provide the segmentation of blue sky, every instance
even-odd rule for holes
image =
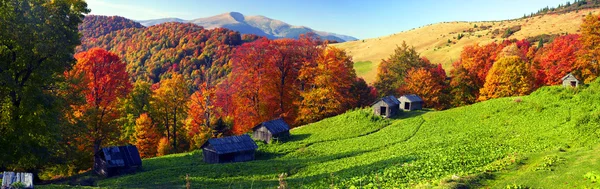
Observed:
[[[547,6],[551,7],[566,3],[566,0],[417,0],[411,1],[401,0],[261,0],[145,0],[87,0],[91,14],[104,15],[117,15],[136,20],[141,20],[172,17],[187,19],[207,17],[228,12],[239,12],[245,15],[261,15],[286,22],[293,25],[303,25],[317,30],[349,35],[362,39],[371,38],[392,34],[429,24],[447,21],[479,21],[500,20],[518,18]]]

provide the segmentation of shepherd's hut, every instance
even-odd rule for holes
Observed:
[[[404,95],[399,98],[398,99],[400,103],[400,109],[406,111],[421,110],[423,106],[423,100],[418,96],[414,94],[410,94],[408,95]]]
[[[141,168],[142,164],[138,149],[132,145],[125,146],[117,146],[107,147],[103,148],[96,153],[94,157],[94,169],[96,173],[102,176],[108,177],[123,174],[132,173]]]
[[[399,111],[399,106],[400,102],[393,96],[386,96],[371,104],[371,108],[372,107],[375,114],[384,117],[389,118],[395,116]]]
[[[290,128],[288,124],[281,118],[277,118],[279,119],[276,119],[264,122],[257,125],[253,128],[253,138],[256,140],[264,141],[266,143],[271,143],[272,140],[280,141],[290,136],[289,132]]]
[[[578,87],[579,81],[575,76],[570,73],[565,76],[561,78],[563,87]]]
[[[207,163],[222,163],[241,162],[254,160],[255,156],[255,152],[258,147],[254,141],[250,136],[245,134],[240,136],[232,136],[220,138],[216,138],[210,139],[202,145],[204,160]]]

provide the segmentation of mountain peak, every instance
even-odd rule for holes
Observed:
[[[300,34],[303,34],[309,32],[313,32],[321,36],[322,39],[335,40],[340,42],[352,40],[357,40],[353,37],[326,32],[316,31],[308,27],[302,26],[296,26],[288,24],[282,21],[273,19],[265,16],[259,15],[246,16],[238,12],[227,12],[221,14],[209,17],[190,20],[183,20],[175,18],[169,18],[141,21],[139,22],[145,26],[149,26],[166,22],[178,22],[191,23],[202,26],[207,29],[220,28],[225,28],[237,31],[243,34],[253,34],[266,37],[271,39],[280,38],[298,38]]]
[[[226,13],[230,16],[235,20],[239,22],[244,22],[245,18],[246,17],[242,14],[238,12],[228,12],[230,13]]]

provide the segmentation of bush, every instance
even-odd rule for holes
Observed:
[[[600,181],[600,174],[597,173],[593,171],[591,172],[587,172],[584,176],[584,178],[589,180],[593,183],[595,183],[599,181]]]
[[[161,138],[158,144],[157,151],[157,156],[163,156],[168,154],[172,151],[172,147],[169,141],[166,137],[162,137],[164,138]]]
[[[518,25],[507,29],[502,36],[503,38],[507,38],[514,34],[515,33],[521,30],[521,26],[519,25]]]

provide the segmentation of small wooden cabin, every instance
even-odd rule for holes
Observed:
[[[258,147],[256,143],[252,139],[249,135],[245,134],[244,135],[210,139],[202,146],[204,158],[205,163],[222,163],[241,162],[250,161],[254,160],[255,156],[255,152]]]
[[[108,177],[123,174],[133,173],[134,172],[142,167],[142,162],[137,147],[132,145],[128,145],[126,146],[117,146],[105,147],[100,150],[95,154],[94,163],[94,169],[96,173],[102,176]]]
[[[384,117],[389,118],[395,116],[399,111],[399,105],[400,103],[396,97],[392,96],[386,96],[375,102],[371,104],[371,108],[372,107],[375,114]]]
[[[29,189],[33,189],[34,188],[33,181],[33,174],[31,173],[23,173],[7,172],[3,172],[2,177],[2,184],[0,188],[4,189],[6,188],[10,188],[14,185],[12,184],[19,182],[23,184],[23,188]]]
[[[259,124],[254,127],[253,128],[253,138],[256,140],[264,141],[266,143],[271,143],[272,140],[280,141],[290,136],[289,132],[290,128],[288,124],[281,118],[280,118],[264,122]]]
[[[397,99],[400,103],[400,109],[406,111],[421,110],[423,106],[423,101],[419,96],[412,94],[408,94],[410,95],[404,95]]]
[[[579,81],[575,76],[570,73],[569,73],[561,79],[563,87],[578,87]]]

